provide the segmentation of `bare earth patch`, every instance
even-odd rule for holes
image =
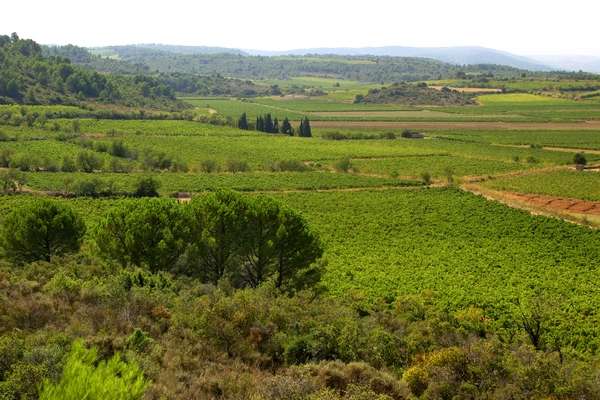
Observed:
[[[535,214],[558,217],[573,222],[591,224],[591,225],[600,226],[600,202],[544,195],[533,194],[529,194],[489,189],[473,183],[468,183],[461,186],[462,189],[484,197],[490,200],[498,201],[511,207],[525,210]]]

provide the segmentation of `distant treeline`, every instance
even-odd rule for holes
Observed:
[[[70,59],[74,62],[102,72],[139,72],[144,71],[155,74],[192,74],[208,76],[217,74],[244,79],[279,78],[283,79],[295,76],[330,76],[338,78],[372,82],[414,81],[453,78],[462,73],[469,74],[492,74],[497,77],[518,77],[525,71],[510,67],[497,65],[480,65],[458,66],[430,59],[410,57],[360,56],[348,56],[320,55],[273,57],[253,56],[231,53],[187,54],[170,52],[160,48],[146,48],[135,46],[118,46],[103,48],[101,52],[114,57],[110,58],[93,55],[86,49],[70,46],[62,48],[50,48],[46,51],[52,54],[59,54]]]

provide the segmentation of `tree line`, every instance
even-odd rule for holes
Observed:
[[[256,287],[267,280],[273,280],[277,288],[292,291],[313,285],[320,279],[320,268],[317,262],[323,254],[321,242],[300,214],[269,197],[248,197],[232,192],[221,191],[194,199],[188,205],[165,199],[124,200],[106,213],[91,233],[99,255],[107,260],[118,263],[125,267],[142,267],[152,272],[169,271],[193,277],[207,283],[216,284],[225,277],[236,287]],[[17,265],[40,260],[50,261],[52,257],[78,252],[87,230],[84,220],[72,208],[59,202],[43,199],[36,199],[12,211],[5,219],[1,228],[0,245],[5,257]]]
[[[296,131],[289,120],[286,116],[280,125],[278,118],[274,117],[269,113],[257,116],[255,124],[251,124],[248,120],[247,114],[244,112],[239,118],[237,124],[237,128],[244,130],[254,130],[267,133],[281,133],[289,136],[293,136],[296,134],[300,137],[312,137],[312,132],[309,119],[305,116],[301,121]]]

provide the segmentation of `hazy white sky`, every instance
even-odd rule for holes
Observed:
[[[3,2],[0,18],[0,32],[6,34],[16,31],[19,35],[46,44],[75,44],[83,46],[140,43],[156,43],[217,46],[273,50],[313,47],[352,47],[393,45],[412,46],[444,46],[473,45],[489,47],[521,54],[567,54],[600,55],[600,1],[596,0],[388,0],[295,0],[215,0],[207,1],[161,0],[105,0],[101,1],[69,0],[18,0]]]

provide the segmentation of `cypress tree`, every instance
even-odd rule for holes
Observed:
[[[281,133],[286,134],[292,136],[293,134],[293,130],[288,118],[286,116],[282,123],[281,128]]]
[[[259,131],[264,132],[265,129],[264,124],[264,120],[262,116],[258,116],[256,122],[256,130]]]
[[[247,130],[249,129],[247,117],[247,114],[244,112],[241,116],[238,121],[238,128],[243,130]]]
[[[279,133],[279,123],[277,118],[274,118],[273,125],[272,133]]]
[[[309,119],[308,121],[308,117],[304,117],[304,123],[303,125],[304,129],[303,136],[306,137],[312,137],[312,134]]]
[[[265,115],[264,120],[264,132],[271,133],[273,133],[273,121],[270,113],[269,113]]]

